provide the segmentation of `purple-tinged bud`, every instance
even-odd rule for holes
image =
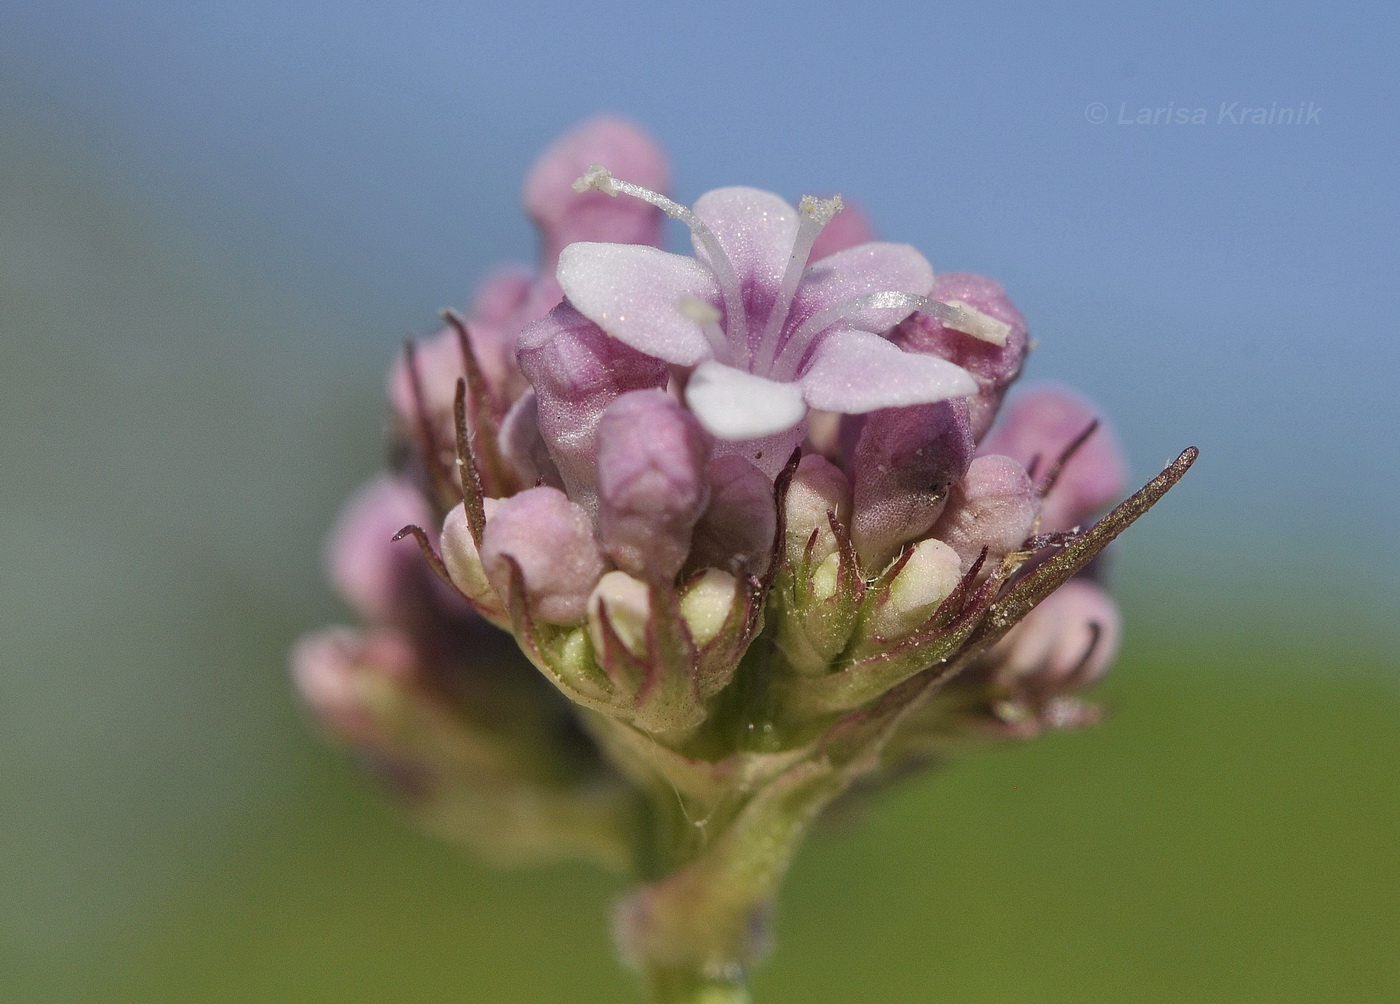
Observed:
[[[741,577],[748,574],[760,575],[767,571],[770,562],[777,520],[773,484],[762,471],[738,455],[727,455],[714,460],[708,465],[707,476],[710,487],[710,502],[693,530],[690,563],[692,567],[715,567]]]
[[[707,568],[702,574],[689,583],[680,599],[680,611],[696,647],[702,648],[715,638],[724,626],[740,596],[738,580],[731,574],[716,568]]]
[[[331,628],[303,638],[296,644],[291,656],[292,677],[303,698],[329,731],[350,745],[361,748],[381,746],[390,739],[385,730],[386,711],[385,702],[417,672],[417,657],[409,639],[395,630],[380,630],[361,632],[345,628]]]
[[[519,365],[534,388],[537,398],[537,424],[571,498],[593,513],[597,507],[597,433],[602,414],[615,399],[627,391],[666,387],[670,370],[665,362],[645,355],[615,339],[566,304],[562,304],[543,319],[526,327],[519,337]]]
[[[843,208],[827,222],[814,241],[808,260],[815,263],[828,256],[851,247],[876,241],[877,236],[869,218],[861,208],[848,199],[843,199]]]
[[[604,551],[621,569],[649,581],[670,582],[684,564],[691,545],[692,530],[709,500],[709,486],[705,476],[711,443],[695,418],[664,390],[654,389],[625,393],[613,401],[603,414],[598,429],[599,536]]]
[[[647,646],[647,628],[651,613],[649,589],[645,583],[621,571],[611,571],[602,577],[588,599],[588,628],[594,651],[600,660],[607,647],[603,625],[603,610],[614,633],[631,654],[638,657],[644,656]]]
[[[1034,463],[1037,482],[1053,474],[1053,484],[1041,502],[1040,532],[1069,531],[1120,497],[1127,479],[1126,464],[1114,433],[1090,405],[1074,393],[1058,388],[1040,388],[1018,398],[984,445],[982,452],[1002,454],[1017,459],[1029,469]],[[1096,420],[1099,425],[1077,447],[1056,474],[1062,457]]]
[[[1030,478],[1020,463],[1008,457],[997,455],[985,455],[974,458],[963,478],[952,486],[944,512],[934,528],[934,536],[951,546],[960,556],[962,572],[968,571],[983,549],[987,549],[987,568],[1022,545],[1034,530],[1037,511],[1037,500]]]
[[[963,571],[958,553],[946,543],[935,538],[919,542],[874,609],[865,633],[886,639],[900,638],[920,628],[959,584]]]
[[[499,435],[501,454],[515,471],[523,485],[528,487],[542,484],[563,489],[563,482],[539,427],[537,398],[532,388],[527,388],[515,402],[502,420]]]
[[[396,533],[408,524],[430,525],[434,519],[428,502],[416,488],[403,479],[385,475],[360,490],[345,507],[328,541],[327,560],[331,582],[341,597],[365,619],[380,623],[397,622],[414,613],[412,607],[425,599],[430,574],[420,552],[412,546],[392,541]]]
[[[866,571],[874,572],[885,566],[907,543],[924,537],[943,511],[950,487],[966,473],[974,448],[966,406],[960,399],[927,405],[879,410],[868,415],[862,425],[851,463],[854,494],[853,541]]]
[[[1027,689],[1043,698],[1079,688],[1100,678],[1116,656],[1121,638],[1121,616],[1114,601],[1098,586],[1082,578],[1073,578],[1047,597],[1008,632],[991,650],[991,659],[996,660],[998,680],[1012,689]]]
[[[935,276],[933,299],[974,310],[1008,326],[1009,330],[1004,344],[998,345],[950,327],[944,320],[922,313],[913,315],[896,329],[892,340],[907,350],[940,356],[960,366],[970,373],[979,386],[979,393],[968,399],[969,415],[974,439],[980,441],[991,426],[1006,390],[1019,374],[1029,347],[1028,328],[1022,315],[1006,296],[1001,286],[991,279],[968,273],[949,273]]]
[[[592,525],[587,513],[556,489],[537,486],[502,501],[487,523],[481,547],[481,561],[488,579],[500,597],[511,596],[510,558],[520,569],[531,614],[539,620],[557,624],[577,624],[585,619],[588,597],[604,571],[604,563],[594,538]]]
[[[842,525],[849,526],[851,519],[852,493],[850,484],[843,472],[826,458],[815,453],[802,458],[789,485],[786,497],[786,549],[789,561],[795,563],[804,557],[808,542],[815,529],[818,536],[811,555],[812,563],[819,563],[837,550],[838,543],[828,520],[828,512],[834,513]]]
[[[451,442],[447,432],[451,427],[454,401],[457,383],[465,371],[460,345],[455,331],[445,330],[414,344],[413,355],[424,416],[433,432],[443,435],[443,442]],[[420,429],[419,401],[407,356],[401,352],[389,370],[386,391],[399,429],[410,438],[418,437]]]
[[[510,622],[503,600],[487,577],[478,549],[471,533],[464,505],[460,504],[448,512],[443,524],[439,544],[444,565],[457,588],[471,600],[478,611],[498,626],[509,628]],[[482,502],[488,522],[501,506],[501,500],[486,497]]]
[[[542,236],[541,271],[552,274],[562,248],[578,241],[659,245],[663,215],[658,209],[637,199],[616,198],[598,191],[575,192],[572,183],[594,165],[604,165],[619,177],[661,193],[668,187],[668,167],[663,153],[647,134],[631,123],[615,117],[602,116],[587,121],[558,140],[532,165],[521,194],[526,208]]]

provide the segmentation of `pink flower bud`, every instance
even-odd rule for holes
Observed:
[[[704,475],[711,444],[695,418],[662,389],[632,391],[615,399],[602,415],[598,430],[599,535],[604,550],[621,569],[644,579],[671,581],[682,566],[690,549],[692,529],[708,501],[709,487]]]
[[[1121,638],[1121,618],[1115,602],[1100,588],[1084,578],[1072,578],[1038,605],[991,650],[991,657],[998,662],[997,677],[1007,686],[1029,687],[1043,698],[1080,687],[1099,679],[1116,656]]]
[[[604,563],[594,539],[592,525],[587,513],[556,489],[537,486],[502,501],[486,525],[481,548],[481,561],[487,577],[500,597],[511,596],[511,571],[508,559],[513,559],[520,569],[531,614],[542,621],[559,624],[579,623],[585,618],[588,598],[604,570]]]
[[[764,573],[769,566],[776,527],[776,513],[773,484],[763,472],[740,456],[728,455],[713,460],[706,471],[710,486],[710,502],[694,530],[690,564],[695,567],[714,567],[739,575]]]
[[[1077,395],[1058,388],[1041,388],[1018,398],[981,449],[985,453],[998,453],[1014,458],[1028,467],[1035,462],[1037,478],[1045,477],[1067,448],[1097,419],[1097,411]],[[1122,492],[1127,478],[1126,464],[1113,431],[1103,421],[1067,461],[1041,504],[1041,532],[1070,530],[1117,499]]]
[[[455,586],[475,603],[484,616],[501,626],[509,626],[509,621],[503,600],[488,579],[477,547],[471,533],[464,505],[460,504],[448,512],[443,523],[439,545],[443,562]],[[499,509],[502,500],[487,498],[482,501],[488,522]]]
[[[1018,376],[1029,347],[1027,326],[1021,313],[1006,296],[1001,286],[991,279],[967,273],[948,273],[935,276],[933,299],[941,302],[961,304],[1009,325],[1010,331],[1004,344],[999,346],[950,327],[941,319],[921,313],[912,316],[897,328],[893,340],[909,351],[941,356],[968,371],[979,385],[979,392],[968,400],[970,420],[974,439],[981,440],[991,426],[1006,389]]]
[[[430,525],[434,518],[427,500],[410,483],[393,476],[384,476],[361,489],[346,506],[327,544],[327,561],[332,584],[341,597],[364,618],[381,623],[395,622],[416,614],[414,607],[427,597],[429,572],[418,549],[407,543],[392,541],[395,534],[407,524]]]
[[[528,388],[514,403],[503,419],[499,431],[500,453],[514,469],[522,484],[527,487],[541,484],[562,488],[563,482],[539,427],[537,396],[533,390]]]
[[[543,319],[526,327],[520,336],[518,354],[520,366],[534,388],[537,398],[538,426],[571,498],[593,512],[597,506],[597,428],[604,410],[621,394],[633,390],[665,387],[670,373],[666,362],[645,355],[612,338],[566,304],[562,304]]]
[[[863,422],[851,464],[854,493],[853,541],[866,571],[877,571],[889,562],[905,544],[925,536],[943,511],[950,486],[965,474],[974,449],[965,403],[955,400],[930,405],[885,409],[871,413]]]
[[[533,165],[523,185],[522,198],[541,235],[541,271],[552,274],[561,249],[574,242],[583,241],[659,245],[662,215],[656,208],[634,199],[621,199],[596,191],[575,192],[572,184],[593,165],[603,165],[622,178],[660,192],[668,187],[668,169],[664,155],[652,139],[640,128],[620,118],[602,116],[587,121],[557,141]]]
[[[944,512],[934,528],[934,536],[951,546],[960,555],[963,572],[968,571],[985,546],[989,564],[1017,549],[1033,531],[1037,512],[1037,501],[1031,481],[1020,463],[1005,456],[991,455],[974,458],[964,477],[952,486]]]
[[[798,561],[804,556],[806,547],[813,531],[817,530],[818,538],[810,559],[818,564],[837,550],[837,541],[828,521],[828,512],[835,513],[839,522],[849,527],[851,519],[852,494],[850,484],[843,472],[826,458],[815,453],[802,458],[789,486],[786,498],[786,549],[790,561]]]
[[[408,639],[397,631],[383,630],[360,632],[345,628],[331,628],[301,639],[294,648],[290,660],[294,681],[303,698],[324,725],[340,739],[358,747],[381,745],[389,739],[384,729],[384,714],[375,699],[384,688],[378,681],[396,681],[399,687],[417,672],[417,657]]]

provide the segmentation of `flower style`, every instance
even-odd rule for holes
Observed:
[[[934,290],[934,273],[924,256],[907,244],[861,243],[809,264],[813,247],[826,224],[844,207],[840,196],[825,200],[805,196],[795,209],[777,195],[750,188],[722,188],[702,196],[691,210],[595,165],[575,183],[575,190],[631,196],[656,206],[691,229],[695,258],[634,245],[577,243],[562,251],[557,278],[571,305],[613,337],[650,356],[693,370],[685,387],[685,401],[707,431],[726,440],[753,440],[793,430],[811,408],[847,414],[936,402],[977,393],[977,384],[965,370],[938,356],[906,353],[881,336],[916,310],[939,317],[951,327],[996,344],[1004,344],[1010,327],[963,303],[941,303],[928,299]]]
[[[448,327],[390,371],[396,468],[355,496],[332,538],[331,581],[367,628],[331,628],[306,638],[293,653],[294,676],[307,702],[431,831],[500,862],[582,858],[628,874],[638,883],[615,912],[617,942],[657,1002],[745,1001],[744,973],[761,955],[766,916],[800,841],[826,808],[977,745],[1093,723],[1096,711],[1079,693],[1109,667],[1122,631],[1116,606],[1097,578],[1096,555],[1184,475],[1194,450],[1097,520],[1124,488],[1124,465],[1105,423],[1083,401],[1056,389],[1023,395],[997,416],[1031,344],[1025,320],[995,281],[970,274],[937,275],[913,247],[877,242],[840,199],[787,201],[753,188],[719,188],[686,209],[663,195],[667,166],[653,143],[635,127],[608,117],[587,123],[553,146],[529,173],[523,199],[542,239],[538,271],[503,271],[485,283],[468,318],[448,312]],[[690,227],[694,257],[659,250],[663,211]],[[648,185],[616,179],[595,162],[608,161]]]

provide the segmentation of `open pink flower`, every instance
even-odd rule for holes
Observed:
[[[806,196],[796,209],[776,195],[751,188],[720,188],[701,197],[692,210],[595,166],[575,184],[576,189],[629,195],[659,207],[691,229],[695,258],[637,245],[577,243],[563,249],[556,277],[571,305],[613,337],[646,354],[678,366],[694,367],[684,390],[687,404],[707,430],[721,439],[746,441],[776,435],[800,425],[809,407],[848,414],[935,402],[976,393],[979,386],[965,370],[935,355],[907,353],[881,336],[916,310],[934,314],[952,326],[997,344],[1005,340],[1009,327],[969,307],[933,302],[934,276],[928,261],[910,245],[863,243],[809,264],[812,247],[823,227],[841,208],[840,196],[824,201]]]

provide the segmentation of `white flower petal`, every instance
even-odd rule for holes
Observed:
[[[904,351],[879,336],[859,331],[837,331],[827,335],[818,345],[807,369],[800,381],[807,404],[815,408],[849,414],[859,414],[882,408],[931,403],[977,393],[979,385],[965,370],[937,356]]]
[[[567,246],[560,255],[557,277],[565,296],[578,311],[615,338],[645,354],[679,365],[692,366],[713,354],[710,344],[700,325],[677,306],[687,298],[717,303],[719,294],[710,271],[693,258],[668,253],[649,246],[596,243],[577,243]]]
[[[791,428],[801,422],[807,411],[803,398],[803,388],[796,383],[780,383],[708,359],[695,369],[686,386],[685,396],[687,404],[705,429],[719,438],[730,440],[746,440],[773,435]]]

